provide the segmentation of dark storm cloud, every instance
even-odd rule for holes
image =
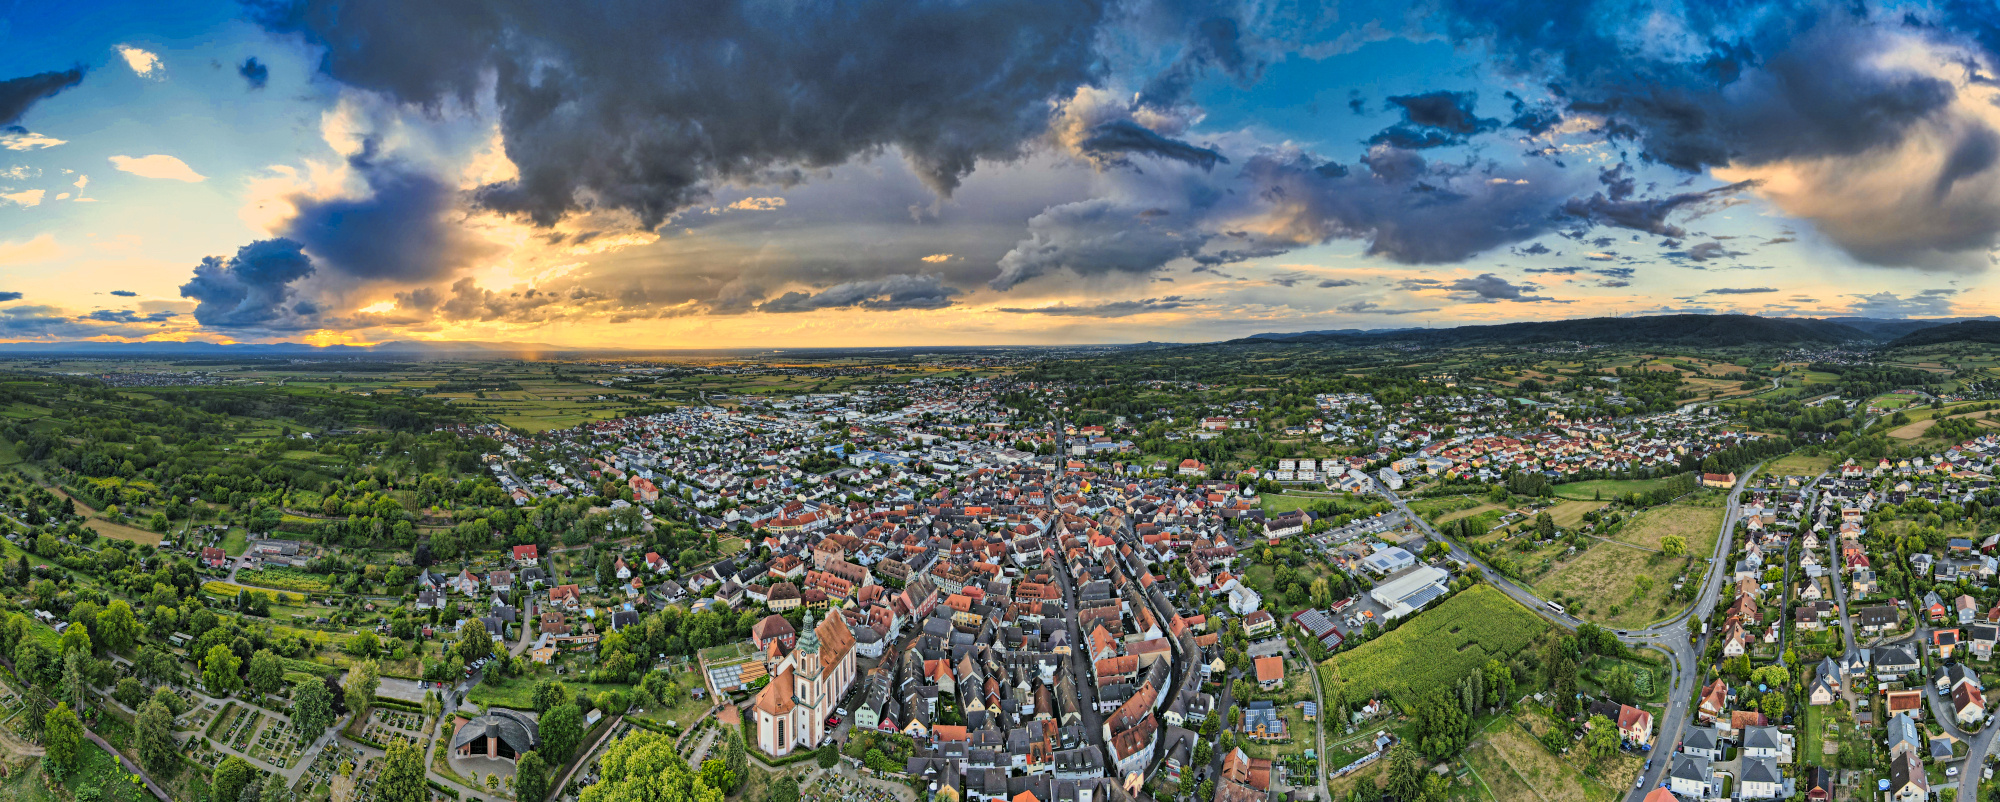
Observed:
[[[1545,255],[1553,252],[1547,246],[1539,242],[1536,242],[1526,247],[1513,249],[1515,254],[1526,256],[1532,256]]]
[[[1181,229],[1171,215],[1147,214],[1152,209],[1136,209],[1108,199],[1093,199],[1052,207],[1030,219],[1028,236],[999,260],[1000,274],[989,282],[994,289],[1005,290],[1031,278],[1068,269],[1084,277],[1116,273],[1144,274],[1156,270],[1173,260],[1194,255],[1210,237]]]
[[[1120,301],[1089,305],[1072,305],[1064,304],[1042,307],[1020,308],[1001,308],[997,311],[1008,313],[1074,317],[1121,317],[1177,309],[1203,299],[1184,299],[1179,295],[1133,301]]]
[[[179,312],[163,311],[148,313],[142,313],[132,310],[95,310],[80,317],[79,320],[86,320],[111,323],[137,324],[144,323],[161,323],[179,316]]]
[[[1749,15],[1735,2],[1699,0],[1678,6],[1688,30],[1717,32],[1706,52],[1684,60],[1670,60],[1621,43],[1616,28],[1597,13],[1609,8],[1559,0],[1497,5],[1476,0],[1444,0],[1456,38],[1489,41],[1502,65],[1522,74],[1545,75],[1549,65],[1571,108],[1605,115],[1639,135],[1648,158],[1688,172],[1733,162],[1764,163],[1789,157],[1855,154],[1899,140],[1916,119],[1942,108],[1955,94],[1948,83],[1926,75],[1881,68],[1875,62],[1886,46],[1881,30],[1856,17],[1851,6],[1795,0]]]
[[[877,310],[940,309],[951,305],[953,296],[961,294],[960,290],[942,284],[939,275],[889,275],[879,279],[840,283],[813,293],[794,291],[785,293],[756,306],[760,312],[783,313],[854,307]]]
[[[1936,200],[1943,200],[1950,195],[1953,185],[1961,179],[1980,173],[1991,167],[2000,153],[2000,140],[1989,127],[1977,126],[1968,132],[1953,148],[1935,182],[1933,193]]]
[[[1851,314],[1868,317],[1893,318],[1946,316],[1954,313],[1953,296],[1957,294],[1957,290],[1940,288],[1920,291],[1909,296],[1899,296],[1892,292],[1884,291],[1871,294],[1858,294],[1850,296],[1855,299],[1849,310]]]
[[[1959,93],[1949,81],[1926,72],[1912,44],[1946,60],[1971,43],[1985,50],[1971,60],[1983,65],[2000,56],[2000,10],[1985,0],[1950,0],[1892,19],[1862,3],[1830,0],[1791,0],[1749,8],[1733,0],[1695,0],[1655,11],[1670,18],[1641,26],[1621,23],[1631,6],[1608,1],[1543,0],[1506,4],[1474,0],[1443,0],[1450,38],[1462,44],[1481,41],[1494,55],[1501,70],[1523,80],[1547,82],[1569,110],[1603,118],[1599,133],[1614,140],[1630,140],[1644,160],[1694,174],[1716,166],[1755,168],[1790,161],[1824,162],[1824,169],[1802,175],[1794,207],[1836,244],[1861,261],[1884,265],[1979,269],[2000,238],[2000,214],[1991,213],[1991,166],[2000,155],[2000,139],[1971,111],[1953,107]],[[1849,180],[1858,169],[1882,169],[1881,156],[1915,143],[1910,157],[1921,163],[1894,176],[1905,185],[1885,193],[1869,182]],[[1983,178],[1978,192],[1955,191],[1974,175]],[[1698,53],[1681,46],[1685,41],[1706,41]]]
[[[254,90],[264,88],[268,82],[269,72],[268,66],[261,63],[255,56],[248,58],[236,68],[239,74],[245,79],[250,89]]]
[[[1243,173],[1257,195],[1271,206],[1273,237],[1301,245],[1340,239],[1368,239],[1367,253],[1405,264],[1439,264],[1460,262],[1478,253],[1547,233],[1558,222],[1549,212],[1566,192],[1566,181],[1552,169],[1529,168],[1528,172],[1512,173],[1430,162],[1410,151],[1378,145],[1353,169],[1331,170],[1311,157],[1281,158],[1262,154],[1247,161]]]
[[[1317,283],[1317,288],[1336,288],[1356,286],[1362,283],[1355,280],[1349,279],[1326,279]]]
[[[1529,137],[1538,136],[1552,129],[1563,120],[1553,104],[1547,103],[1530,104],[1511,90],[1503,94],[1511,102],[1511,111],[1515,116],[1506,124],[1506,128],[1523,131]]]
[[[280,238],[255,242],[244,246],[232,257],[205,257],[194,270],[194,279],[180,287],[181,296],[198,301],[194,316],[203,326],[238,327],[266,324],[284,316],[292,294],[290,284],[314,273],[313,260],[303,252],[303,245],[295,240]]]
[[[1088,153],[1105,154],[1120,154],[1135,153],[1180,161],[1199,166],[1205,170],[1212,169],[1218,162],[1226,164],[1229,160],[1216,150],[1200,147],[1156,133],[1130,120],[1117,120],[1099,125],[1091,131],[1091,135],[1080,143],[1081,149]]]
[[[1488,303],[1496,301],[1536,302],[1555,300],[1551,298],[1529,294],[1542,289],[1537,285],[1526,282],[1515,284],[1493,274],[1487,273],[1475,277],[1458,279],[1442,285],[1444,289],[1450,290],[1452,299],[1475,303]]]
[[[109,291],[110,295],[121,297],[135,297],[139,294],[133,291],[119,290]]]
[[[1407,149],[1419,149],[1462,144],[1471,136],[1497,129],[1500,124],[1499,120],[1478,117],[1475,111],[1477,97],[1475,92],[1436,91],[1422,94],[1388,97],[1388,103],[1401,109],[1404,122],[1376,134],[1368,140],[1371,145],[1387,145]]]
[[[1653,198],[1633,198],[1636,188],[1629,166],[1621,163],[1600,173],[1599,180],[1606,188],[1587,197],[1571,198],[1561,206],[1562,214],[1593,225],[1604,225],[1646,232],[1666,237],[1680,238],[1686,236],[1686,230],[1667,219],[1674,214],[1697,216],[1712,211],[1729,202],[1732,197],[1754,186],[1756,182],[1746,181],[1695,192],[1687,192]]]
[[[1335,307],[1336,311],[1352,314],[1404,315],[1439,311],[1439,308],[1388,308],[1370,300],[1358,300]]]
[[[1687,258],[1699,262],[1728,257],[1736,257],[1746,255],[1742,252],[1728,250],[1722,243],[1714,241],[1698,243],[1683,253]]]
[[[1253,81],[1260,75],[1264,65],[1261,59],[1253,57],[1245,48],[1240,24],[1235,19],[1225,16],[1215,16],[1198,21],[1181,54],[1169,67],[1147,83],[1137,97],[1138,105],[1163,110],[1184,104],[1194,81],[1212,69],[1243,82]]]
[[[1780,292],[1777,288],[1765,287],[1753,287],[1749,288],[1714,288],[1705,290],[1703,294],[1712,295],[1727,295],[1760,294]]]
[[[1277,256],[1289,252],[1290,248],[1282,245],[1269,245],[1253,244],[1244,247],[1224,248],[1194,255],[1191,259],[1199,265],[1212,267]]]
[[[9,302],[19,300],[24,297],[22,292],[8,291],[0,292],[0,302]]]
[[[79,84],[84,77],[85,69],[79,66],[63,71],[52,71],[0,81],[0,126],[12,125],[20,120],[32,105],[41,100],[53,97],[63,91]]]
[[[459,192],[438,177],[374,157],[372,144],[349,161],[371,190],[366,198],[292,198],[298,212],[279,233],[300,244],[327,268],[357,279],[417,282],[443,278],[483,251],[483,246],[456,223]]]
[[[715,181],[798,179],[797,169],[826,167],[892,147],[900,151],[935,192],[948,195],[980,159],[1011,159],[1046,128],[1053,100],[1096,78],[1098,60],[1092,48],[1106,9],[1093,1],[986,0],[915,4],[899,0],[779,5],[743,0],[689,4],[612,0],[585,7],[518,0],[443,0],[415,5],[391,0],[253,0],[253,17],[273,31],[295,33],[325,49],[320,70],[341,82],[435,109],[448,100],[471,100],[492,81],[507,155],[519,169],[519,180],[487,187],[478,197],[492,209],[525,215],[544,227],[586,206],[629,210],[648,228],[705,197]],[[1229,54],[1210,46],[1210,58],[1225,65]]]

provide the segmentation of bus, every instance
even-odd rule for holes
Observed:
[[[1553,601],[1547,601],[1546,604],[1549,609],[1559,614],[1566,615],[1566,609],[1561,605]]]

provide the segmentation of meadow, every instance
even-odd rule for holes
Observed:
[[[1433,609],[1417,615],[1399,627],[1356,648],[1336,655],[1320,664],[1323,691],[1330,694],[1335,687],[1343,688],[1349,700],[1369,699],[1382,694],[1401,699],[1413,699],[1456,682],[1494,656],[1510,656],[1523,650],[1552,627],[1548,622],[1490,585],[1480,584],[1464,590]]]

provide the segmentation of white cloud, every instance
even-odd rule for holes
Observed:
[[[0,198],[25,207],[31,207],[38,206],[47,192],[41,189],[35,189],[16,193],[6,194],[0,194]]]
[[[44,149],[65,144],[66,141],[36,133],[24,131],[0,131],[0,146],[13,151],[22,151]]]
[[[89,180],[88,175],[79,175],[78,180],[73,184],[77,189],[75,195],[74,202],[97,202],[97,199],[91,198],[86,196],[86,190]]]
[[[142,157],[132,157],[121,155],[111,156],[110,160],[118,170],[149,178],[178,180],[191,183],[204,181],[206,177],[197,173],[185,163],[177,158],[162,154],[154,154]]]
[[[163,72],[163,65],[158,55],[149,51],[129,45],[120,45],[115,48],[119,54],[136,74],[143,78],[151,78]],[[156,77],[164,77],[162,73]]]
[[[64,256],[66,252],[56,241],[52,233],[43,233],[25,241],[18,242],[8,241],[0,241],[0,264],[20,264],[47,261]]]

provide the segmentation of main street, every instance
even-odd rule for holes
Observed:
[[[1659,752],[1663,757],[1679,741],[1687,723],[1693,685],[1697,680],[1698,657],[1706,650],[1709,634],[1700,633],[1700,624],[1713,608],[1721,589],[1724,561],[1731,552],[1734,528],[1741,515],[1740,498],[1750,479],[1761,467],[1761,463],[1744,471],[1728,495],[1726,512],[1701,592],[1687,609],[1664,622],[1645,629],[1629,630],[1618,638],[1629,646],[1655,648],[1667,653],[1674,668],[1668,695],[1668,707],[1659,718],[1660,728],[1656,743],[1666,747]],[[1553,610],[1546,600],[1497,572],[1468,550],[1441,535],[1411,509],[1401,497],[1383,487],[1382,492],[1411,523],[1419,527],[1430,540],[1447,544],[1452,557],[1477,566],[1488,581],[1517,601],[1567,629],[1574,629],[1583,622],[1571,615]],[[1661,758],[1642,774],[1642,781],[1630,795],[1635,802],[1659,784],[1671,761]]]

